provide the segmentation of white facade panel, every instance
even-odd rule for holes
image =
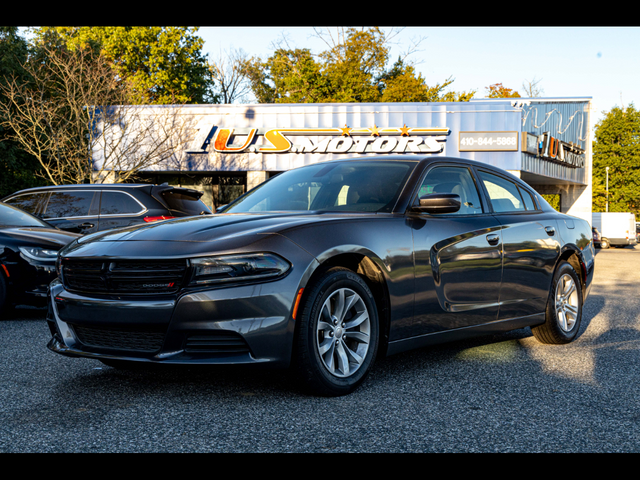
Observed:
[[[146,106],[152,117],[160,112],[177,112],[181,120],[192,128],[189,142],[175,141],[174,145],[180,145],[169,158],[144,168],[145,172],[233,173],[282,171],[314,163],[341,158],[375,155],[442,155],[464,158],[486,163],[514,173],[532,185],[550,192],[557,186],[556,193],[562,196],[562,210],[591,220],[591,198],[590,99],[537,99],[481,99],[469,102],[337,104],[286,104]],[[94,153],[94,163],[99,167],[103,162],[97,149]],[[125,128],[112,131],[132,131]]]

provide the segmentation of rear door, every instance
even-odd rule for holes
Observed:
[[[500,293],[500,319],[514,318],[537,314],[544,312],[549,294],[549,290],[561,244],[555,214],[542,212],[529,191],[506,177],[479,168],[478,173],[495,217],[502,226],[503,256],[503,272]]]

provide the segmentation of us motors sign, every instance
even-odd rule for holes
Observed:
[[[522,148],[523,151],[540,157],[540,158],[564,165],[571,168],[583,168],[585,165],[585,150],[575,144],[562,141],[550,135],[550,132],[545,132],[538,136],[523,131]]]
[[[353,128],[346,126],[341,128],[234,128],[212,127],[210,131],[196,139],[192,147],[187,153],[206,153],[212,149],[217,152],[228,154],[239,153],[256,153],[261,154],[280,153],[322,153],[346,154],[351,153],[439,153],[443,151],[445,141],[450,132],[450,128],[411,128],[406,126],[400,127],[379,127],[375,125],[362,128]]]

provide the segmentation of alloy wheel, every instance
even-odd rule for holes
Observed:
[[[579,312],[579,296],[574,279],[568,274],[564,274],[559,280],[556,286],[555,299],[556,316],[559,326],[563,331],[568,332],[572,330],[578,318]]]
[[[318,319],[316,331],[316,345],[324,366],[331,374],[340,377],[348,377],[354,374],[362,365],[369,349],[371,328],[369,312],[362,298],[353,290],[346,288],[341,288],[332,293],[323,304]]]

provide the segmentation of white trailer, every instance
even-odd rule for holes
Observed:
[[[627,245],[634,245],[637,243],[636,238],[636,229],[635,214],[627,212],[608,212],[604,213],[594,212],[592,215],[592,225],[600,232],[601,238],[601,248],[609,248],[609,246],[623,247]]]

